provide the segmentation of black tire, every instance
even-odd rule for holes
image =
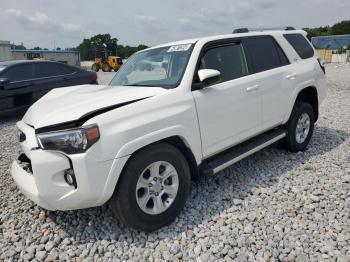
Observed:
[[[288,133],[286,137],[284,138],[283,143],[284,147],[288,150],[292,152],[304,151],[309,143],[313,133],[315,119],[313,107],[308,103],[302,102],[296,102],[293,109],[290,117],[286,125],[287,131]],[[297,143],[296,133],[297,125],[298,121],[300,118],[304,113],[308,115],[310,120],[310,128],[305,140],[301,143]]]
[[[109,64],[108,63],[104,63],[102,66],[102,71],[105,72],[110,72],[111,70],[111,68]]]
[[[100,70],[100,66],[96,63],[93,64],[91,69],[96,72],[98,72]]]
[[[166,143],[161,143],[145,148],[137,153],[129,160],[120,177],[114,193],[110,201],[110,207],[117,218],[125,225],[132,228],[143,231],[150,232],[172,223],[179,214],[183,208],[190,191],[191,180],[190,175],[190,170],[187,161],[181,152],[175,147]],[[159,214],[153,215],[148,214],[139,207],[136,197],[136,187],[138,179],[144,170],[151,164],[158,161],[165,161],[171,164],[176,170],[178,174],[178,180],[179,184],[177,194],[171,205],[163,212]]]
[[[118,72],[119,69],[114,69],[114,72]]]

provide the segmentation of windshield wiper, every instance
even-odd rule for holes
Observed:
[[[155,87],[157,86],[149,85],[135,84],[129,84],[127,85],[122,85],[125,86],[138,86],[151,87]]]
[[[129,86],[144,87],[157,87],[161,88],[168,89],[174,88],[174,85],[165,85],[167,84],[161,85],[154,85],[138,84],[128,84],[126,85],[120,85],[123,86]]]

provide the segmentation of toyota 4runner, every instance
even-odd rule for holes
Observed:
[[[156,46],[136,53],[123,65],[109,85],[105,86],[88,85],[67,87],[52,90],[29,108],[22,120],[17,123],[19,138],[23,153],[12,164],[11,173],[19,188],[26,196],[47,210],[69,210],[99,206],[109,201],[109,207],[121,222],[139,230],[151,231],[171,223],[183,208],[190,191],[191,179],[203,174],[214,174],[261,149],[279,141],[288,150],[294,152],[304,150],[309,143],[319,112],[319,105],[326,95],[325,70],[315,51],[306,38],[304,31],[290,29],[286,30],[253,31],[242,30],[237,33],[188,40]]]

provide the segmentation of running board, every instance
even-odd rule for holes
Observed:
[[[205,160],[202,167],[202,172],[206,174],[215,174],[241,160],[272,144],[283,138],[287,135],[287,131],[284,129],[274,129],[251,139],[229,149]]]

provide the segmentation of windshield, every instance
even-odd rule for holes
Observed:
[[[112,86],[151,86],[167,88],[174,88],[179,85],[187,65],[187,63],[191,54],[193,46],[192,44],[184,44],[180,45],[175,45],[143,51],[135,54],[122,66],[110,84]]]

